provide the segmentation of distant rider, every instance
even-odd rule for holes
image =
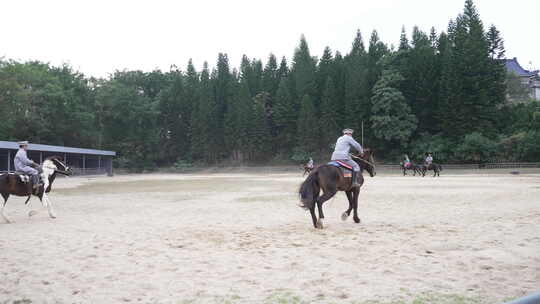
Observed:
[[[314,162],[312,158],[310,156],[308,163],[306,164],[306,168],[313,169],[314,165]]]
[[[38,168],[40,166],[38,164],[28,158],[27,155],[28,141],[22,141],[18,143],[19,145],[19,149],[15,156],[14,161],[15,170],[22,173],[26,174],[30,176],[32,180],[33,190],[37,189],[40,185],[40,180],[39,171],[34,168],[34,167]]]
[[[412,165],[411,164],[410,160],[407,154],[405,154],[404,157],[404,168],[408,168]]]
[[[344,129],[343,132],[344,135],[338,138],[335,145],[335,149],[332,155],[331,160],[338,160],[349,165],[353,168],[352,177],[352,187],[359,187],[357,179],[358,173],[360,172],[360,168],[356,161],[352,160],[349,154],[350,148],[351,146],[356,150],[363,156],[363,149],[361,145],[352,137],[353,131],[352,129]]]
[[[429,169],[433,161],[433,158],[432,153],[427,153],[427,156],[425,160],[425,164],[427,167]]]

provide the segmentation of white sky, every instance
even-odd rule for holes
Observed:
[[[384,42],[396,45],[403,24],[410,35],[413,26],[417,25],[426,32],[434,25],[438,31],[445,30],[448,22],[463,10],[464,0],[354,0],[350,1],[290,0],[257,1],[253,0],[130,1],[112,0],[11,0],[0,2],[0,57],[26,61],[35,59],[58,65],[65,62],[87,75],[104,77],[115,70],[130,69],[152,70],[158,68],[166,71],[174,64],[184,70],[189,58],[193,59],[198,70],[206,59],[212,67],[216,61],[218,52],[227,52],[232,67],[237,67],[243,54],[265,61],[271,51],[280,59],[283,55],[290,59],[301,35],[305,33],[312,55],[320,56],[326,45],[343,53],[348,53],[357,28],[361,30],[367,47],[371,30],[376,29]],[[475,3],[486,28],[491,24],[495,24],[504,38],[508,58],[517,57],[524,68],[540,68],[540,0],[476,0]]]

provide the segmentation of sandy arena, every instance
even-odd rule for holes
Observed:
[[[401,177],[397,174],[380,174],[374,178],[367,177],[360,195],[360,224],[353,223],[352,216],[344,223],[339,217],[349,204],[342,192],[325,204],[325,230],[317,230],[312,227],[309,213],[299,208],[296,191],[303,180],[300,173],[236,174],[159,174],[88,178],[79,177],[57,180],[50,198],[55,205],[58,219],[50,219],[35,197],[31,200],[40,213],[28,219],[23,198],[10,197],[6,211],[15,224],[0,223],[0,303],[358,303],[498,303],[540,290],[540,171],[511,176],[506,170],[484,174],[443,171],[440,178]]]

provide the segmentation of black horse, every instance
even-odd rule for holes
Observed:
[[[403,172],[404,177],[405,176],[407,175],[406,171],[413,171],[413,176],[417,176],[416,175],[418,172],[419,176],[422,175],[421,169],[419,165],[417,165],[412,162],[409,163],[411,164],[407,167],[406,168],[403,162],[400,162],[400,167]]]
[[[60,157],[57,156],[47,157],[41,165],[42,172],[41,175],[43,182],[35,191],[32,186],[32,181],[22,182],[20,173],[8,173],[0,175],[0,193],[4,200],[1,209],[0,214],[4,219],[8,223],[12,222],[5,213],[5,206],[10,195],[23,196],[27,196],[28,197],[24,204],[27,205],[32,195],[37,196],[41,201],[43,206],[48,208],[48,213],[51,218],[56,218],[52,204],[47,195],[51,190],[52,185],[58,173],[68,176],[72,174],[72,170],[62,162]],[[33,210],[29,210],[28,216],[34,216],[37,212]]]
[[[424,164],[420,165],[419,164],[420,169],[420,173],[421,171],[423,177],[425,176],[427,171],[429,170],[433,170],[434,172],[433,177],[439,176],[440,178],[440,172],[443,170],[441,165],[436,163],[433,163],[429,165]]]
[[[302,204],[301,207],[310,211],[314,227],[322,230],[324,216],[322,207],[323,203],[333,197],[339,191],[345,191],[349,202],[349,208],[343,213],[341,217],[344,221],[349,217],[352,210],[354,210],[354,220],[356,224],[360,222],[357,211],[358,205],[358,199],[361,185],[365,182],[362,174],[363,170],[367,170],[372,178],[376,175],[373,158],[375,157],[370,149],[365,149],[363,156],[353,156],[353,158],[359,165],[362,171],[358,175],[358,181],[360,187],[351,187],[351,177],[344,177],[341,169],[331,165],[322,165],[313,170],[300,187],[299,192]],[[318,220],[315,213],[315,205],[317,205],[319,216]],[[319,196],[322,189],[323,195]]]

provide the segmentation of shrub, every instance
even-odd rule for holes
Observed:
[[[477,163],[481,163],[488,162],[495,154],[497,150],[497,144],[492,140],[486,137],[478,132],[474,132],[466,135],[462,143],[456,147],[456,157],[461,160],[466,162]]]

